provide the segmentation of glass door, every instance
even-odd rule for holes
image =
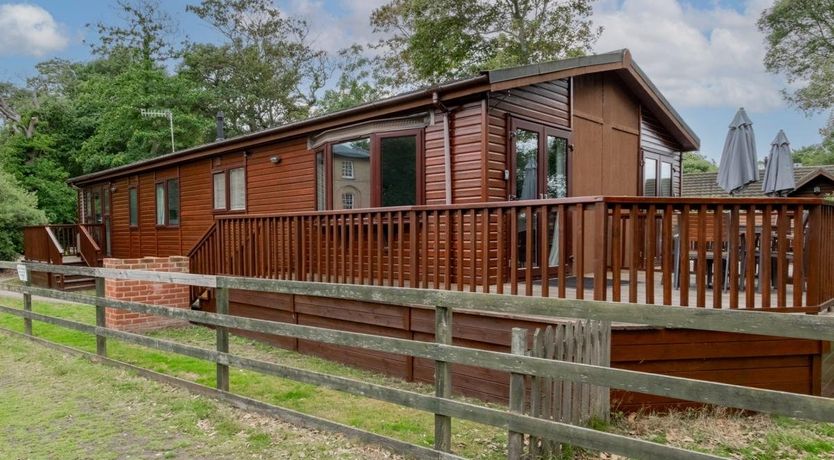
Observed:
[[[513,119],[511,125],[511,141],[509,199],[522,201],[561,198],[567,197],[569,193],[568,168],[569,132],[539,124]],[[539,211],[522,211],[517,213],[518,217],[516,239],[518,254],[516,268],[520,270],[531,268],[535,271],[536,276],[540,276],[539,268],[543,257],[548,257],[548,267],[557,267],[560,262],[557,243],[560,236],[558,225],[558,216],[554,213],[548,213],[548,235],[549,247],[543,248],[540,244],[539,232],[542,231],[539,222]],[[528,250],[528,242],[533,242]]]

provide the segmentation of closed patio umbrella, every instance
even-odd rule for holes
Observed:
[[[762,186],[762,190],[765,194],[772,195],[778,195],[792,191],[796,186],[794,176],[793,160],[791,154],[789,142],[783,130],[780,130],[771,144],[771,150],[766,164]]]
[[[729,131],[726,138],[717,176],[717,184],[728,193],[733,194],[737,192],[746,185],[758,179],[757,162],[755,140],[751,121],[743,108],[740,108],[729,126]]]
[[[537,182],[537,166],[535,158],[530,158],[525,165],[523,178],[524,181],[520,198],[522,200],[532,200],[538,198],[537,193],[538,189]]]

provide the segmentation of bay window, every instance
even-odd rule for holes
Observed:
[[[353,209],[374,207],[407,206],[423,204],[422,129],[413,129],[378,134],[325,144],[323,149],[316,153],[316,201],[318,209]]]

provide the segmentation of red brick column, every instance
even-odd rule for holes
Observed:
[[[190,296],[189,287],[185,285],[129,280],[105,279],[105,296],[110,299],[129,301],[180,308],[190,308],[189,302]],[[136,332],[140,332],[167,327],[187,325],[187,321],[111,308],[106,308],[106,326],[116,329]],[[172,256],[170,257],[147,257],[139,259],[122,259],[106,258],[103,263],[104,268],[121,269],[129,269],[187,273],[189,269],[189,261],[187,257]]]

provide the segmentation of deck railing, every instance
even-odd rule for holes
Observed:
[[[48,225],[24,227],[24,260],[44,262],[59,265],[64,263],[67,258],[80,257],[91,266],[98,266],[103,255],[102,249],[106,244],[106,232],[103,224],[52,224]]]
[[[628,197],[583,197],[568,199],[332,211],[270,215],[222,216],[191,252],[192,272],[199,273],[366,285],[412,287],[533,296],[605,300],[700,307],[785,310],[814,309],[834,296],[831,233],[834,226],[832,207],[817,199],[696,199]]]

